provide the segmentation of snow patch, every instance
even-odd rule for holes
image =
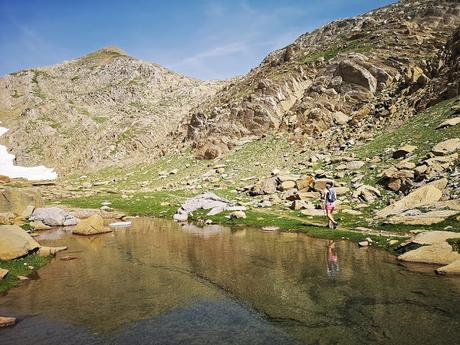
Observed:
[[[0,175],[4,175],[13,178],[25,178],[29,180],[52,180],[57,178],[57,174],[54,169],[45,167],[46,166],[26,167],[18,166],[14,165],[15,156],[9,153],[8,152],[6,146],[0,144]],[[0,126],[0,136],[6,133],[8,129]]]

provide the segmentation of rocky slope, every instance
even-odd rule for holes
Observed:
[[[346,148],[356,141],[369,139],[376,132],[389,127],[394,128],[421,110],[441,100],[458,95],[458,31],[453,35],[460,23],[460,6],[458,1],[404,0],[398,3],[353,18],[335,21],[310,33],[300,36],[293,44],[272,53],[256,68],[239,80],[229,84],[207,102],[199,105],[177,133],[177,137],[185,137],[185,145],[193,144],[199,158],[214,158],[232,149],[241,138],[263,135],[273,130],[288,132],[291,138],[304,144],[305,149]]]
[[[83,57],[53,66],[20,71],[0,78],[0,122],[11,130],[0,139],[17,157],[17,163],[23,165],[43,164],[56,168],[59,173],[90,168],[99,168],[105,165],[121,164],[126,160],[138,156],[148,159],[162,154],[158,146],[192,108],[219,88],[222,82],[205,82],[189,78],[170,71],[156,64],[144,62],[128,56],[120,50],[112,47],[99,50]]]
[[[103,49],[78,59],[54,66],[22,71],[0,78],[0,121],[11,130],[0,140],[16,155],[18,164],[27,165],[44,164],[57,169],[60,174],[142,161],[150,161],[173,151],[185,151],[193,147],[198,158],[213,159],[256,137],[261,137],[273,131],[286,134],[290,141],[299,143],[298,152],[308,152],[310,156],[323,151],[346,151],[359,142],[365,142],[381,131],[396,128],[416,114],[439,101],[457,96],[459,92],[459,44],[460,4],[453,0],[403,0],[398,3],[349,19],[339,20],[299,37],[294,43],[267,56],[262,63],[244,76],[223,82],[203,82],[179,75],[154,64],[137,60],[114,48]]]

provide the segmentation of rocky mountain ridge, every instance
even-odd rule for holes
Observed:
[[[232,149],[241,138],[263,135],[271,131],[286,131],[293,140],[303,143],[305,149],[318,148],[338,149],[356,140],[366,140],[372,137],[374,132],[390,127],[396,127],[421,110],[441,100],[458,95],[458,27],[460,23],[460,10],[458,1],[406,0],[353,18],[335,21],[312,32],[300,36],[293,44],[272,53],[256,68],[237,82],[229,84],[205,103],[199,105],[177,133],[178,137],[185,137],[185,144],[195,147],[199,158],[215,158]]]
[[[356,17],[335,21],[309,33],[303,34],[291,45],[273,52],[245,76],[226,81],[200,81],[177,74],[155,64],[143,62],[128,56],[117,48],[105,48],[78,59],[53,66],[22,71],[0,78],[0,121],[11,130],[0,139],[17,157],[18,163],[23,165],[46,164],[64,174],[75,171],[91,170],[143,161],[151,161],[170,152],[186,152],[191,146],[198,158],[212,159],[223,155],[240,144],[273,132],[285,133],[291,142],[298,143],[300,151],[313,155],[323,150],[345,151],[357,143],[372,139],[375,133],[398,126],[417,113],[438,102],[458,95],[460,4],[452,0],[405,0]]]
[[[0,119],[2,125],[10,129],[0,140],[16,155],[18,164],[25,165],[45,164],[56,169],[60,173],[117,164],[137,156],[151,160],[162,154],[159,145],[191,108],[216,91],[223,82],[200,81],[177,74],[156,64],[140,61],[127,55],[118,48],[108,47],[80,58],[52,66],[21,71],[0,78]]]

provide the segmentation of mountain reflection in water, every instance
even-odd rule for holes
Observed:
[[[47,266],[39,271],[40,279],[32,281],[0,298],[0,314],[17,316],[21,321],[13,328],[0,330],[0,344],[207,344],[396,344],[454,344],[460,335],[460,280],[413,272],[398,264],[390,254],[371,248],[359,248],[349,241],[331,242],[294,233],[266,233],[250,228],[229,228],[213,225],[202,228],[191,225],[181,226],[167,220],[140,218],[133,221],[132,227],[93,237],[81,237],[62,232],[55,236],[43,232],[42,242],[46,245],[68,245],[70,250],[60,254]],[[60,261],[59,256],[75,255],[76,260]]]

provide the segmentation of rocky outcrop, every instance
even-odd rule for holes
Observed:
[[[9,260],[24,256],[33,251],[37,250],[41,246],[33,238],[17,225],[0,225],[0,260]]]
[[[21,188],[11,188],[8,187],[4,188],[0,188],[0,213],[12,213],[20,217],[27,209],[38,207],[42,207],[44,203],[40,193],[37,189]]]
[[[210,192],[206,192],[189,199],[178,209],[176,213],[173,217],[174,220],[181,222],[187,221],[190,213],[200,209],[209,210],[208,215],[215,215],[220,213],[224,211],[243,211],[247,208],[241,206],[237,206],[232,202],[226,199],[220,197]]]
[[[460,151],[460,138],[452,138],[454,139],[449,139],[441,142],[436,145],[432,148],[432,151],[435,155],[440,156],[444,156],[449,155],[456,152],[456,151]]]
[[[259,195],[272,194],[277,192],[278,184],[278,183],[275,177],[271,177],[262,180],[257,183],[253,186],[249,192],[250,195]]]
[[[397,224],[420,225],[431,225],[440,223],[446,220],[446,219],[459,213],[459,211],[447,210],[433,210],[435,211],[424,212],[426,213],[418,212],[414,212],[413,214],[405,215],[399,215],[391,217],[384,222],[390,224]]]
[[[457,34],[451,35],[460,23],[458,2],[448,1],[421,0],[416,2],[403,1],[360,16],[333,22],[300,37],[289,46],[269,54],[260,65],[245,76],[234,80],[214,96],[196,108],[175,134],[181,139],[185,137],[184,147],[192,144],[200,158],[215,158],[234,148],[240,139],[251,136],[261,136],[274,130],[283,131],[294,141],[303,143],[305,150],[339,148],[350,138],[360,140],[371,137],[373,133],[398,126],[413,115],[429,106],[432,99],[438,96],[437,88],[447,87],[451,98],[458,83],[452,76],[458,63]],[[430,57],[423,60],[420,56]]]
[[[443,179],[433,183],[420,187],[401,199],[397,201],[393,204],[377,212],[376,215],[379,218],[385,218],[389,216],[398,214],[403,212],[409,209],[415,208],[429,204],[440,200],[442,196],[442,189],[444,189],[447,183],[447,180]]]
[[[460,117],[455,117],[446,120],[436,127],[436,129],[440,129],[449,127],[458,125],[459,123],[460,125]]]
[[[359,187],[353,192],[353,197],[361,200],[367,202],[372,202],[381,197],[381,193],[380,192],[377,188],[367,185],[363,185]]]
[[[371,93],[375,93],[377,86],[377,80],[367,69],[362,66],[351,60],[342,60],[339,64],[336,70],[335,75],[340,77],[344,83],[350,83],[359,85],[365,88],[371,92]]]
[[[393,158],[397,159],[402,158],[406,156],[411,153],[417,149],[417,147],[413,145],[405,145],[397,149],[393,154]]]

